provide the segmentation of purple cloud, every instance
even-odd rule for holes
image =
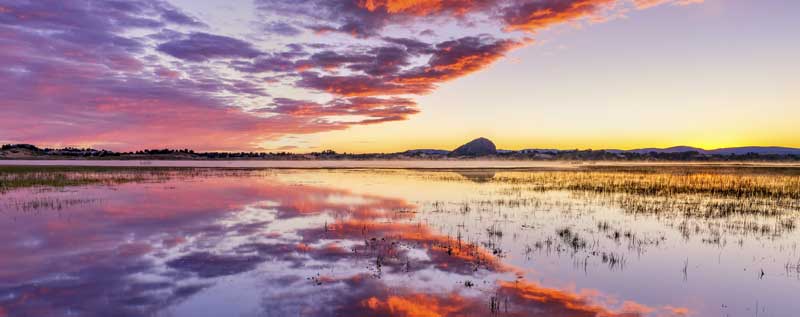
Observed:
[[[396,97],[390,98],[360,97],[346,98],[335,99],[325,104],[308,101],[283,98],[274,98],[273,107],[261,109],[261,112],[265,112],[304,117],[349,116],[363,116],[368,118],[356,121],[350,121],[351,124],[369,124],[381,122],[405,120],[410,115],[418,113],[415,102],[409,99]]]
[[[190,61],[199,62],[219,58],[254,58],[264,53],[254,48],[250,43],[234,38],[199,32],[195,32],[182,39],[172,41],[163,43],[157,46],[157,50],[165,53],[177,58]]]
[[[284,22],[273,22],[265,25],[263,29],[269,33],[276,34],[284,36],[296,36],[302,34],[302,30],[288,23]]]

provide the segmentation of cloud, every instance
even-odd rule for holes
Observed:
[[[301,72],[301,79],[295,84],[299,87],[323,91],[340,96],[367,96],[425,94],[434,91],[436,84],[464,76],[487,67],[521,44],[512,40],[496,39],[490,36],[467,37],[446,41],[433,45],[406,39],[386,39],[391,42],[402,46],[384,46],[373,48],[363,55],[344,56],[333,53],[326,53],[325,58],[313,58],[299,62],[309,68],[327,68],[344,67],[355,72],[349,75],[329,75],[316,72]],[[414,57],[426,57],[428,62],[420,65],[413,65],[408,61]]]
[[[391,46],[385,47],[377,47],[370,50],[369,53],[370,57],[361,61],[349,64],[348,69],[355,71],[359,71],[371,76],[385,76],[395,74],[401,71],[402,68],[410,64],[409,59],[414,55],[418,55],[418,52],[410,53],[407,48]]]
[[[499,19],[499,23],[507,30],[534,32],[553,25],[569,22],[601,14],[603,10],[627,3],[621,0],[543,0],[539,1],[519,0],[367,0],[341,1],[317,1],[309,0],[301,1],[292,7],[288,0],[259,0],[259,7],[265,10],[271,10],[294,15],[305,16],[318,22],[316,30],[343,32],[359,37],[379,36],[381,29],[389,25],[406,23],[412,20],[419,21],[448,19],[471,23],[482,20],[487,16]],[[681,2],[695,2],[698,0],[677,0]]]
[[[247,21],[252,29],[243,31],[221,25],[210,25],[163,0],[100,1],[40,1],[0,1],[0,85],[4,104],[0,109],[0,133],[4,142],[37,143],[46,146],[100,146],[115,150],[132,150],[147,147],[189,147],[199,150],[257,150],[262,142],[294,134],[304,134],[346,129],[351,126],[405,120],[419,111],[412,98],[435,91],[438,85],[490,67],[514,50],[529,43],[537,31],[561,24],[587,20],[596,21],[631,8],[643,9],[661,4],[687,5],[701,0],[348,0],[255,0],[258,21]],[[302,101],[309,95],[314,95],[317,102]]]
[[[384,37],[383,40],[389,43],[399,44],[403,46],[409,54],[416,55],[429,54],[433,53],[432,45],[421,41],[409,38],[404,38]]]
[[[281,57],[273,56],[263,56],[251,62],[244,62],[240,61],[232,63],[232,67],[240,71],[250,73],[273,72],[291,72],[297,69],[297,65],[293,60]]]
[[[172,23],[180,25],[195,26],[207,26],[206,24],[177,10],[171,9],[167,9],[162,12],[161,16],[162,20]]]
[[[416,103],[409,99],[396,97],[390,98],[358,97],[346,98],[335,99],[325,104],[321,104],[313,102],[283,98],[276,98],[272,108],[261,109],[261,112],[267,112],[302,117],[350,116],[357,116],[368,117],[365,119],[348,122],[354,124],[370,124],[383,122],[404,120],[410,115],[415,114],[419,111],[416,107]]]
[[[301,79],[295,84],[299,87],[323,91],[340,96],[369,96],[392,95],[417,94],[425,94],[431,92],[434,87],[428,83],[417,83],[407,84],[384,80],[367,75],[352,75],[346,76],[322,75],[312,72],[306,72],[301,74]]]
[[[343,65],[348,64],[366,62],[372,58],[372,56],[364,54],[342,54],[332,51],[323,51],[314,54],[308,59],[298,61],[299,66],[304,69],[311,68],[334,69],[338,68]]]
[[[568,1],[551,1],[521,2],[502,9],[502,17],[508,30],[536,31],[547,28],[554,25],[586,18],[600,13],[600,11],[614,5],[619,1],[613,0],[570,0]]]
[[[687,5],[703,3],[705,0],[633,0],[636,7],[640,9],[644,9],[652,7],[663,4],[670,4],[683,6]]]
[[[217,58],[255,58],[263,53],[256,49],[250,43],[234,38],[199,32],[189,34],[186,38],[163,43],[157,46],[157,50],[178,58],[190,61],[204,61]]]
[[[280,35],[285,36],[294,36],[299,35],[303,33],[300,29],[296,27],[291,24],[284,22],[273,22],[265,25],[263,28],[266,32]]]
[[[4,2],[0,11],[0,23],[10,25],[16,25],[31,29],[38,29],[63,30],[77,32],[100,32],[115,31],[130,28],[153,28],[162,27],[170,23],[177,24],[194,24],[199,22],[185,14],[163,1],[145,1],[141,0],[121,1],[70,1],[42,0],[40,1],[20,1]]]
[[[522,45],[521,43],[511,40],[500,40],[485,36],[465,37],[440,43],[436,45],[429,62],[425,65],[399,75],[397,81],[402,83],[441,82],[458,78],[482,69],[503,57],[509,51]]]
[[[101,66],[105,64],[116,69],[131,67],[119,61],[97,60],[103,64],[92,66],[47,59],[32,59],[8,54],[12,50],[5,50],[0,56],[3,67],[0,83],[10,88],[0,91],[7,106],[0,108],[0,130],[5,138],[48,144],[103,144],[111,148],[129,149],[132,145],[148,147],[194,147],[227,150],[257,148],[258,141],[289,133],[306,133],[346,128],[341,124],[321,121],[317,118],[282,116],[264,118],[247,113],[242,108],[226,106],[224,99],[210,94],[224,92],[242,95],[264,95],[263,87],[250,82],[202,76],[204,72],[194,72],[198,76],[185,79],[175,76],[175,71],[155,70],[163,75],[156,80],[135,75],[118,75]]]

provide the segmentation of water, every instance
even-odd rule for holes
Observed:
[[[259,160],[235,160],[231,161],[217,160],[0,160],[0,165],[47,166],[95,166],[128,167],[144,166],[151,167],[213,167],[236,168],[416,168],[427,169],[460,168],[555,168],[575,167],[581,163],[571,163],[539,161],[499,160],[435,160],[431,161],[421,160],[365,160],[361,161],[347,160],[309,160],[301,161],[283,160],[279,161]]]
[[[113,185],[14,189],[0,195],[0,316],[796,316],[800,308],[800,260],[797,199],[765,199],[739,206],[737,199],[700,193],[666,197],[627,193],[606,193],[534,186],[522,181],[542,171],[431,171],[355,169],[272,170],[208,170],[170,173],[149,179]],[[734,211],[723,214],[694,214],[692,204]],[[554,173],[553,182],[566,181]]]
[[[559,161],[507,160],[463,160],[456,159],[452,160],[307,160],[303,161],[281,160],[277,161],[263,160],[233,160],[229,161],[221,160],[0,160],[0,166],[95,166],[118,167],[213,167],[236,168],[292,168],[296,169],[315,168],[346,168],[407,169],[480,169],[493,168],[497,169],[526,168],[535,168],[572,169],[582,166],[598,166],[677,165],[755,166],[764,167],[774,166],[791,167],[800,167],[800,163],[782,162],[775,163],[765,162],[754,163],[744,162],[653,162],[575,161],[571,162]]]

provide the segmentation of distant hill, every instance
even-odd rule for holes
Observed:
[[[497,150],[495,144],[488,139],[482,137],[473,140],[461,146],[450,152],[449,156],[480,156],[493,155],[497,154]]]
[[[415,149],[411,150],[408,150],[400,153],[410,155],[418,155],[422,154],[431,155],[446,155],[450,153],[451,152],[447,150],[431,149]]]
[[[19,144],[15,145],[3,145],[0,149],[0,159],[23,159],[43,155],[42,150],[37,147],[33,145],[27,144]]]
[[[618,153],[624,152],[644,154],[653,152],[658,153],[671,153],[694,152],[711,155],[743,155],[751,153],[762,155],[800,155],[800,149],[796,148],[780,147],[766,147],[758,146],[738,147],[724,148],[709,150],[687,146],[674,146],[676,147],[662,148],[648,148],[629,150],[608,150],[609,152]]]
[[[605,150],[611,152],[620,153],[624,152],[644,154],[653,152],[658,153],[672,153],[695,152],[704,153],[705,151],[704,149],[688,146],[674,146],[676,147],[662,148],[645,148],[629,150]]]
[[[709,154],[728,155],[733,154],[738,155],[742,155],[750,153],[754,153],[764,155],[772,154],[775,155],[800,155],[800,149],[796,148],[778,147],[771,147],[751,146],[749,147],[744,147],[724,148],[707,151]]]
[[[528,148],[530,149],[525,149],[518,151],[521,153],[536,153],[534,152],[543,153],[548,153],[546,152],[557,153],[562,151],[564,150],[554,149],[548,149],[532,148]]]

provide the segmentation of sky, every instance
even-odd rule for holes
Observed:
[[[450,149],[479,136],[489,137],[502,149],[546,148],[579,149],[662,147],[685,145],[710,148],[758,145],[800,147],[800,78],[800,43],[798,39],[800,3],[795,1],[703,0],[135,0],[118,1],[0,0],[0,143],[30,143],[49,147],[78,146],[125,151],[149,148],[189,148],[205,151],[282,151],[303,152],[331,149],[341,152],[390,152],[416,148]]]

